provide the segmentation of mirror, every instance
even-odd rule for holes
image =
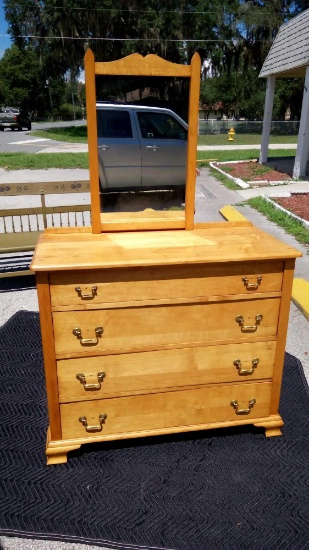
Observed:
[[[174,228],[183,229],[193,223],[199,90],[200,68],[199,56],[195,55],[195,89],[192,95],[192,65],[179,65],[168,62],[154,55],[144,57],[136,53],[115,62],[95,63],[92,52],[88,49],[85,59],[88,137],[90,172],[92,196],[92,222],[93,232],[144,229],[165,229]],[[189,134],[187,120],[190,128]]]

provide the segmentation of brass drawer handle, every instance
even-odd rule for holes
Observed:
[[[107,417],[107,415],[105,414],[101,414],[100,413],[99,418],[100,425],[92,426],[88,426],[87,419],[87,417],[85,416],[80,417],[79,420],[83,425],[88,433],[97,432],[98,432],[102,431],[103,427],[103,423],[104,424]]]
[[[86,382],[86,378],[84,374],[79,372],[76,376],[76,377],[84,387],[85,391],[91,391],[100,390],[101,388],[101,383],[104,379],[106,375],[105,372],[98,372],[97,375],[98,383],[88,384]]]
[[[252,368],[250,369],[242,369],[241,364],[241,360],[239,359],[235,360],[233,363],[236,367],[238,370],[238,374],[241,375],[249,375],[253,374],[254,370],[257,366],[259,364],[259,360],[260,359],[256,358],[252,360]]]
[[[245,409],[239,409],[239,405],[237,400],[235,400],[231,401],[231,405],[234,409],[236,414],[239,415],[245,415],[249,414],[254,405],[255,405],[256,401],[255,399],[251,399],[249,402],[249,408]]]
[[[91,339],[83,338],[82,337],[81,329],[77,327],[73,329],[73,333],[80,341],[81,345],[94,345],[98,344],[99,340],[99,338],[103,333],[103,327],[96,327],[95,330],[96,338]]]
[[[246,289],[251,290],[256,290],[260,284],[262,280],[262,276],[258,276],[257,279],[258,280],[254,283],[249,283],[249,279],[247,277],[243,277],[242,279],[246,288]]]
[[[80,298],[83,300],[92,299],[97,295],[97,286],[93,286],[91,289],[91,294],[89,293],[83,293],[81,288],[79,287],[75,287],[75,290]]]
[[[254,332],[257,330],[258,326],[263,318],[263,314],[259,314],[255,316],[256,324],[254,325],[244,325],[244,319],[242,315],[240,315],[235,318],[236,322],[240,324],[241,328],[241,331],[249,331]]]

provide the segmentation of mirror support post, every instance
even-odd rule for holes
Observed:
[[[96,103],[95,69],[94,54],[89,48],[85,55],[85,73],[86,95],[87,128],[88,138],[88,149],[89,165],[90,183],[91,207],[92,233],[96,234],[101,233],[100,206],[99,179],[98,153],[97,146],[97,126]]]
[[[198,129],[199,104],[200,92],[200,82],[201,62],[200,57],[196,52],[191,59],[191,72],[189,96],[189,117],[188,124],[189,128],[188,132],[187,153],[187,168],[186,187],[185,210],[185,230],[192,230],[194,227],[195,198],[196,172],[196,159],[197,151]]]

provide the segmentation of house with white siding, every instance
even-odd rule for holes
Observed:
[[[267,80],[261,148],[260,153],[260,162],[263,163],[267,162],[268,151],[272,117],[273,103],[276,80],[280,78],[305,78],[302,106],[297,145],[297,149],[295,158],[293,172],[293,178],[305,177],[309,150],[309,9],[296,16],[287,23],[281,26],[278,33],[264,63],[259,76]]]

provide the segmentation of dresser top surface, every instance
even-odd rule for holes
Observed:
[[[300,257],[302,253],[297,250],[252,226],[244,227],[229,227],[222,223],[215,227],[204,229],[195,229],[191,231],[180,230],[109,233],[94,235],[89,232],[53,233],[49,231],[43,233],[39,239],[31,266],[33,271],[46,271],[80,269],[98,269],[136,266],[220,263],[243,261],[274,260]]]

